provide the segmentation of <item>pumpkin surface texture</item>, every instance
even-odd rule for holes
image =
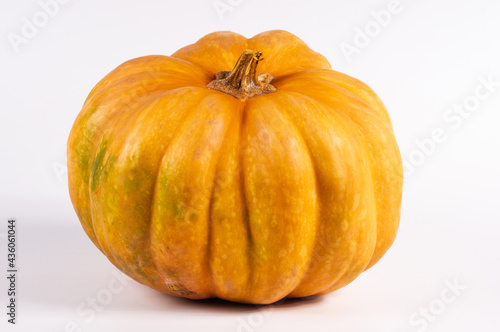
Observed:
[[[284,298],[326,294],[345,286],[378,261],[393,243],[399,223],[403,176],[401,158],[388,114],[382,102],[367,85],[347,75],[334,71],[324,57],[308,48],[299,38],[285,31],[268,31],[248,39],[233,32],[214,32],[168,56],[145,56],[125,62],[102,79],[90,93],[72,128],[68,142],[68,172],[70,196],[78,217],[87,235],[117,268],[140,283],[170,295],[195,299],[216,297],[237,302],[267,304]]]

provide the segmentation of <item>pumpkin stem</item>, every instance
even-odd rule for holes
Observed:
[[[258,62],[262,60],[262,52],[255,50],[245,50],[241,55],[238,60],[232,71],[223,71],[219,72],[215,75],[215,79],[205,86],[208,88],[220,91],[231,95],[234,97],[243,101],[252,97],[270,93],[277,91],[277,89],[269,83],[275,78],[271,75],[266,73],[257,74],[257,68]]]

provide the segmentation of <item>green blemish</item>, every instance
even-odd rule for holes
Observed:
[[[198,214],[196,212],[193,212],[189,213],[189,215],[188,220],[192,222],[197,220],[198,218]]]
[[[132,169],[127,172],[128,174],[124,179],[124,187],[128,192],[132,192],[132,193],[141,191],[142,190],[142,186],[147,180],[149,176],[149,173],[136,167],[136,168]]]
[[[112,172],[114,170],[116,163],[118,159],[116,156],[112,156],[107,158],[104,166],[105,166],[103,170],[103,178],[107,178],[107,177],[111,171]]]
[[[178,204],[174,202],[172,202],[172,209],[174,216],[175,219],[184,220],[186,211],[185,210],[182,205],[183,204]]]
[[[179,203],[177,199],[175,199],[179,197],[178,192],[178,188],[174,181],[180,178],[178,173],[172,164],[165,164],[165,171],[161,175],[160,179],[159,184],[162,190],[164,199],[169,202],[170,212],[175,220],[185,220],[187,211],[186,212],[186,207],[183,203]],[[194,217],[196,218],[196,214]]]
[[[93,108],[86,112],[85,116],[82,119],[78,128],[77,129],[79,133],[79,139],[77,139],[73,148],[78,153],[78,157],[77,161],[79,170],[82,170],[82,174],[85,178],[89,178],[89,170],[88,163],[90,155],[90,151],[92,150],[92,143],[94,135],[99,126],[95,122],[92,122],[92,118],[94,114],[98,111],[98,106],[94,106]]]
[[[97,154],[94,159],[91,169],[91,191],[94,192],[96,191],[98,186],[101,173],[103,170],[103,165],[104,159],[106,154],[107,142],[104,142],[100,144],[98,153]]]

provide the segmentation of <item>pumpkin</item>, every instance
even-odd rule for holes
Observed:
[[[145,56],[125,62],[102,79],[90,93],[71,130],[67,150],[69,190],[74,208],[86,234],[117,268],[140,283],[173,296],[200,299],[215,297],[236,302],[266,304],[285,298],[325,294],[345,286],[378,261],[393,243],[399,223],[402,191],[402,163],[389,116],[382,102],[366,84],[334,70],[324,57],[308,48],[299,38],[285,31],[267,31],[249,39],[232,32],[214,32],[169,56]]]

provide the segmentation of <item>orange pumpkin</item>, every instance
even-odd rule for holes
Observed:
[[[284,31],[268,31],[249,39],[232,32],[214,32],[169,56],[147,56],[125,62],[102,79],[92,90],[74,124],[68,142],[68,171],[70,195],[76,212],[87,235],[117,268],[140,283],[171,295],[196,299],[216,297],[233,301],[265,304],[285,298],[325,294],[345,286],[378,261],[392,244],[398,228],[402,190],[402,163],[389,117],[383,103],[368,86],[353,78],[332,70],[327,60],[294,35]]]

